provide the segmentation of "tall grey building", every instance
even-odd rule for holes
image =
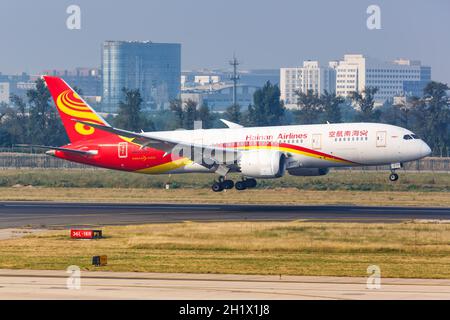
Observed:
[[[102,58],[103,92],[102,99],[103,111],[115,112],[119,103],[123,98],[122,88],[135,89],[139,89],[144,100],[143,107],[147,109],[154,108],[160,109],[168,107],[170,101],[179,97],[180,91],[181,61],[181,45],[173,43],[154,43],[150,41],[141,42],[135,41],[104,41],[102,48]]]

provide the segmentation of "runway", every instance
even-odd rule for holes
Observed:
[[[0,299],[176,299],[205,300],[218,299],[222,300],[239,299],[293,299],[298,300],[341,299],[450,299],[450,280],[416,279],[381,279],[381,286],[377,289],[367,289],[367,278],[339,277],[273,276],[194,274],[179,274],[104,272],[93,272],[81,271],[79,283],[69,279],[70,274],[64,271],[21,270],[0,270]],[[79,289],[70,289],[66,286],[68,284],[79,284]]]
[[[0,228],[29,227],[40,228],[76,226],[142,224],[147,223],[193,221],[264,221],[295,220],[300,219],[326,221],[390,222],[417,219],[436,219],[450,221],[450,208],[389,207],[333,206],[292,206],[270,205],[176,204],[141,204],[85,203],[33,202],[0,202]]]

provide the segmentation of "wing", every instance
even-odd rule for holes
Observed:
[[[209,168],[221,165],[228,165],[235,164],[240,154],[240,151],[235,149],[197,144],[169,138],[163,138],[154,136],[149,133],[138,133],[116,128],[109,126],[105,126],[94,123],[86,122],[74,119],[76,122],[124,137],[132,139],[132,142],[141,145],[142,148],[148,147],[164,151],[167,154],[173,154],[188,158],[194,162]]]

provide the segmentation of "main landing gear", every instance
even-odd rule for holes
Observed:
[[[226,180],[225,177],[221,176],[218,181],[215,181],[212,186],[212,190],[215,192],[219,192],[224,190],[225,189],[231,189],[235,186],[233,181],[231,180]]]
[[[252,188],[256,187],[257,183],[258,182],[254,179],[244,179],[235,183],[231,180],[224,179],[226,178],[222,176],[221,176],[218,181],[215,181],[211,187],[214,192],[220,192],[224,190],[225,189],[232,189],[234,186],[238,191],[244,190],[248,188]]]

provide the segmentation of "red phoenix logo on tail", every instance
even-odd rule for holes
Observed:
[[[110,137],[113,135],[111,134],[77,122],[73,120],[78,120],[103,125],[109,125],[61,78],[49,76],[43,76],[44,79],[56,105],[65,128],[71,142],[75,142],[79,140],[87,140]]]
[[[70,90],[66,90],[60,94],[57,98],[56,103],[59,111],[74,119],[81,120],[86,122],[90,122],[102,125],[104,124],[95,113],[93,113],[79,97],[76,93]],[[82,135],[92,135],[95,131],[94,127],[89,127],[80,123],[73,122],[75,131]]]

